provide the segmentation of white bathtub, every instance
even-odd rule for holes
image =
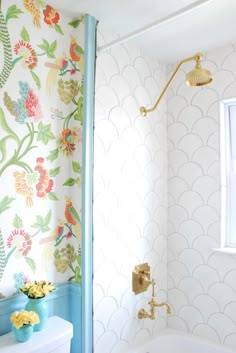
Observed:
[[[132,353],[235,353],[235,351],[222,345],[213,343],[204,339],[199,338],[192,335],[185,334],[177,331],[169,330],[165,330],[162,334],[157,336],[144,345],[135,350],[132,351]]]

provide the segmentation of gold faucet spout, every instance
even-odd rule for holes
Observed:
[[[171,314],[171,309],[170,305],[166,302],[156,303],[155,301],[151,301],[149,304],[154,306],[155,307],[159,307],[166,306],[166,312],[167,314]]]

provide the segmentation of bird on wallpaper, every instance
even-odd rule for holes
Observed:
[[[40,244],[44,244],[52,242],[54,243],[55,240],[62,237],[62,236],[64,232],[64,221],[60,219],[59,219],[55,228],[51,230],[50,235],[44,238],[41,238],[39,242]]]
[[[46,91],[48,95],[50,95],[55,87],[56,86],[57,78],[59,73],[63,73],[67,68],[69,63],[67,57],[65,56],[61,58],[57,58],[53,63],[47,62],[44,65],[50,69],[47,76],[46,83]]]
[[[76,210],[73,205],[70,197],[67,197],[66,200],[65,215],[65,219],[66,217],[67,222],[75,226],[77,223],[81,223],[81,222],[80,218]]]
[[[70,48],[69,47],[70,55],[71,59],[76,62],[80,61],[81,57],[84,53],[83,49],[78,45],[74,37],[71,37]]]

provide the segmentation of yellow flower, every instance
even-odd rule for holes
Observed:
[[[35,299],[44,297],[54,290],[55,290],[55,288],[52,284],[51,282],[45,281],[42,280],[42,281],[37,282],[37,281],[26,283],[25,284],[21,289],[20,287],[20,291],[26,295],[30,298],[34,298]]]
[[[24,310],[20,311],[16,311],[11,315],[10,320],[16,329],[20,329],[22,326],[27,325],[34,325],[39,323],[40,322],[39,317],[34,311],[29,311]]]

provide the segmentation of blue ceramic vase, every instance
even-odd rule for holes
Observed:
[[[17,329],[13,326],[13,331],[15,335],[16,340],[19,342],[24,342],[28,341],[31,337],[33,332],[33,326],[31,325],[23,325],[21,328]]]
[[[39,331],[43,329],[46,323],[48,316],[48,304],[45,298],[45,297],[41,298],[35,299],[30,299],[29,297],[29,301],[27,304],[25,308],[25,310],[32,311],[36,312],[38,315],[41,323],[34,325],[33,331]]]

